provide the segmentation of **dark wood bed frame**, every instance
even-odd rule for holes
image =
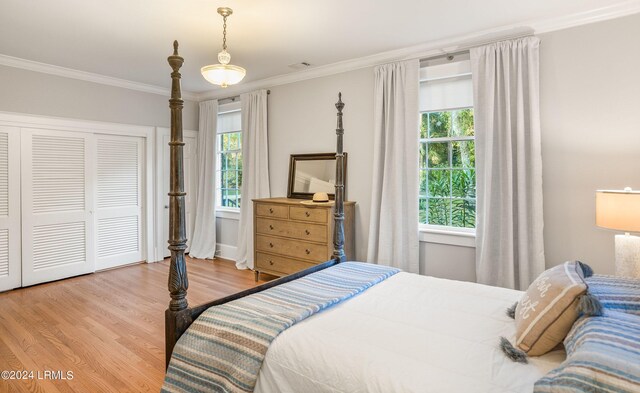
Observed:
[[[170,161],[169,224],[169,249],[171,253],[168,284],[171,300],[165,314],[166,365],[168,365],[174,346],[180,337],[197,317],[210,307],[223,304],[276,286],[324,269],[345,261],[344,242],[344,177],[343,128],[342,111],[344,107],[340,92],[336,103],[337,113],[337,136],[334,229],[333,241],[334,245],[333,258],[326,262],[301,271],[240,292],[189,308],[187,300],[188,279],[185,259],[186,241],[184,176],[183,159],[183,148],[185,144],[183,140],[182,117],[183,101],[181,97],[180,75],[179,71],[185,59],[178,55],[178,41],[173,41],[174,52],[167,60],[173,71],[171,75],[172,83],[170,103],[171,119]]]

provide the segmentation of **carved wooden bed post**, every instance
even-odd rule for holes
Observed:
[[[180,75],[179,71],[185,59],[178,55],[178,42],[174,41],[173,45],[174,49],[173,55],[168,57],[168,61],[173,71],[171,75],[172,83],[170,102],[171,116],[170,165],[170,182],[169,203],[170,207],[169,238],[168,243],[171,254],[168,286],[171,298],[169,306],[165,313],[166,364],[168,365],[173,348],[178,338],[191,322],[191,316],[188,307],[187,297],[188,281],[185,258],[186,242],[185,207],[184,177],[183,166],[183,148],[185,144],[183,140],[182,119],[183,100],[181,98]]]
[[[183,58],[178,55],[178,45],[177,40],[174,44],[174,54],[167,59],[172,68],[172,87],[170,103],[171,112],[170,171],[170,212],[169,245],[171,256],[168,286],[171,298],[169,306],[165,313],[166,366],[168,366],[175,344],[195,319],[210,307],[227,303],[297,279],[333,266],[346,260],[344,249],[344,176],[343,127],[342,112],[344,104],[339,93],[339,100],[335,105],[338,111],[336,132],[337,138],[334,228],[334,249],[331,260],[246,290],[193,307],[188,306],[187,297],[188,280],[184,253],[186,248],[185,201],[183,163],[183,145],[182,114],[183,102],[181,98],[179,70],[183,63]]]
[[[337,137],[336,160],[335,206],[334,219],[334,246],[333,257],[338,262],[343,262],[347,259],[344,250],[344,164],[343,141],[344,130],[343,126],[342,111],[345,105],[341,99],[341,94],[340,92],[338,101],[335,105],[337,110],[337,124],[336,133]]]

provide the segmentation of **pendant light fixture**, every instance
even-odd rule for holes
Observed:
[[[245,69],[241,67],[229,64],[231,56],[227,51],[226,36],[226,25],[227,17],[233,13],[232,9],[227,7],[221,7],[216,10],[223,18],[223,50],[218,53],[218,58],[219,64],[209,65],[201,68],[201,72],[204,78],[209,82],[213,84],[218,85],[224,88],[239,83],[244,77],[246,73]]]

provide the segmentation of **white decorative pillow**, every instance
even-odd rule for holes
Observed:
[[[533,282],[515,308],[516,336],[515,346],[520,350],[514,349],[506,339],[502,339],[501,346],[504,352],[515,361],[526,362],[526,355],[535,356],[540,356],[550,351],[563,341],[573,324],[580,315],[587,314],[591,315],[599,314],[601,310],[597,300],[587,295],[587,285],[584,277],[593,274],[588,266],[578,261],[571,261],[554,267],[545,271]]]

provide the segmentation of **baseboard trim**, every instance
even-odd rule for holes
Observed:
[[[237,248],[238,247],[219,243],[216,245],[216,249],[215,256],[224,259],[235,261],[237,253]]]

